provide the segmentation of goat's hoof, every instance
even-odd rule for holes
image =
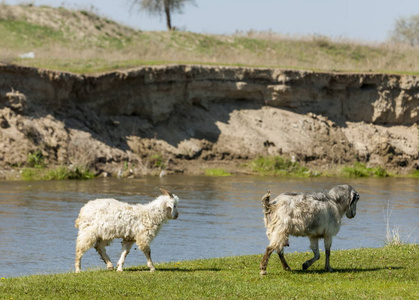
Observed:
[[[114,270],[114,267],[113,266],[109,266],[108,265],[107,270]]]
[[[287,271],[291,271],[291,268],[288,266],[282,268]]]
[[[335,270],[333,268],[329,267],[327,267],[329,268],[325,267],[325,270],[329,272],[333,272]]]
[[[260,275],[266,275],[267,273],[267,271],[265,270],[261,270],[260,273]]]
[[[151,268],[150,271],[152,273],[156,271],[156,269],[155,268]]]
[[[80,269],[76,269],[75,272],[76,273],[80,273],[81,272]]]
[[[306,263],[303,263],[302,268],[303,270],[307,270],[309,267],[310,266]]]
[[[119,272],[123,272],[123,269],[121,268],[117,268],[117,270],[115,271]]]

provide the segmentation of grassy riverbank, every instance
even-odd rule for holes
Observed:
[[[12,6],[0,4],[0,38],[3,42],[0,46],[0,61],[24,65],[81,73],[98,72],[135,67],[141,65],[170,64],[208,64],[300,69],[319,71],[384,72],[388,73],[417,74],[419,48],[392,44],[370,44],[347,40],[335,40],[319,35],[295,37],[269,31],[265,32],[250,31],[237,33],[233,35],[219,35],[201,34],[183,31],[163,32],[146,32],[127,27],[96,15],[92,12],[83,10],[77,11],[64,8],[53,8],[45,6],[24,5]],[[35,57],[30,59],[18,56],[32,51]]]
[[[289,159],[279,156],[272,156],[262,157],[256,158],[248,163],[243,165],[235,170],[228,171],[223,168],[210,168],[202,170],[202,174],[215,177],[232,176],[240,174],[267,176],[290,177],[331,177],[354,178],[365,178],[372,177],[376,178],[393,177],[419,177],[419,171],[416,170],[408,174],[402,175],[389,172],[381,167],[377,167],[371,168],[362,163],[356,162],[352,165],[336,165],[327,170],[320,171],[315,169],[310,169],[297,162],[293,162]],[[30,154],[28,157],[27,167],[22,168],[10,173],[5,179],[42,180],[63,180],[74,179],[78,180],[91,179],[102,175],[94,175],[98,172],[90,167],[85,165],[71,166],[47,166],[42,159],[38,159],[34,164],[30,158],[35,155]],[[151,175],[155,176],[161,173],[162,169],[159,165],[145,169],[144,175]],[[109,176],[124,177],[128,177],[132,175],[128,172],[122,172],[121,174],[109,174]],[[124,167],[124,171],[128,168]]]
[[[417,299],[419,295],[417,284],[419,277],[419,245],[402,245],[371,249],[367,248],[350,250],[332,251],[331,262],[336,272],[330,273],[323,271],[324,256],[307,271],[301,271],[301,264],[313,254],[309,253],[294,253],[286,255],[293,272],[282,271],[277,255],[273,256],[268,267],[268,275],[263,277],[259,275],[259,265],[262,255],[256,255],[167,263],[158,265],[155,273],[148,272],[145,266],[130,268],[123,273],[112,271],[86,271],[79,274],[70,273],[66,274],[42,275],[14,278],[2,278],[0,284],[0,299],[121,299],[125,298],[152,299],[279,299]]]

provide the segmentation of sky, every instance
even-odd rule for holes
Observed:
[[[419,14],[419,0],[195,0],[196,5],[186,4],[182,14],[174,14],[172,18],[172,25],[180,29],[205,34],[230,34],[240,31],[246,32],[250,30],[263,31],[272,31],[276,33],[297,37],[309,35],[319,35],[339,39],[346,39],[369,42],[383,42],[388,39],[393,29],[396,19]],[[99,15],[134,28],[147,31],[160,30],[166,30],[165,18],[157,16],[151,16],[134,8],[130,10],[132,0],[35,0],[31,1],[13,0],[2,0],[7,4],[30,3],[37,5],[62,6],[69,8],[90,10],[94,7],[93,11]]]

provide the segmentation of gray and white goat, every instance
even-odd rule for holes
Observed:
[[[123,267],[125,259],[134,243],[142,250],[147,259],[147,264],[151,272],[156,271],[151,258],[150,242],[156,237],[162,226],[169,219],[176,219],[178,216],[177,206],[179,198],[164,189],[160,189],[163,194],[153,201],[145,205],[139,204],[132,205],[112,199],[99,199],[90,201],[83,206],[75,223],[76,228],[79,228],[76,246],[75,270],[77,274],[81,269],[81,258],[86,251],[93,247],[96,249],[100,256],[107,265],[107,269],[113,269],[113,265],[104,248],[109,245],[114,238],[122,238],[122,245],[123,251],[117,265],[117,271],[123,271]]]
[[[264,210],[264,219],[267,235],[270,242],[267,248],[260,265],[260,274],[265,275],[270,255],[275,251],[277,252],[281,261],[284,270],[291,270],[284,257],[284,247],[289,245],[289,235],[298,236],[307,236],[310,240],[310,246],[315,256],[301,266],[305,270],[320,258],[318,243],[319,238],[323,238],[325,247],[326,256],[325,269],[328,271],[334,271],[330,266],[330,250],[332,243],[332,237],[338,233],[341,225],[341,220],[344,214],[349,218],[355,217],[356,213],[356,206],[359,199],[359,195],[357,191],[349,185],[338,185],[327,191],[322,192],[304,193],[282,193],[270,203],[270,191],[262,197],[262,203]]]

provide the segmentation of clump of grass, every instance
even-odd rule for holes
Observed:
[[[231,176],[232,174],[228,172],[221,168],[210,168],[205,170],[205,175],[208,176],[214,176],[218,177],[227,176]]]
[[[37,168],[42,169],[40,168],[45,168],[44,156],[40,150],[37,150],[37,151],[30,153],[27,156],[27,165],[32,168]]]
[[[94,173],[93,173],[87,169],[79,167],[75,167],[74,169],[66,167],[67,166],[60,166],[56,168],[48,171],[43,177],[43,179],[48,180],[79,180],[92,179],[95,177]]]
[[[411,175],[413,177],[418,177],[419,179],[419,170],[416,170],[412,172]]]
[[[251,162],[251,166],[252,170],[261,174],[266,175],[296,176],[303,177],[318,176],[318,174],[303,166],[302,166],[297,162],[295,162],[290,159],[280,156],[260,156]]]
[[[155,154],[150,156],[150,163],[152,167],[157,168],[164,168],[163,158],[161,154]]]
[[[366,165],[362,163],[357,162],[352,166],[345,166],[342,170],[341,172],[343,176],[350,177],[387,177],[391,175],[383,168],[379,166],[374,168],[370,168],[366,166]]]
[[[27,180],[35,180],[39,179],[39,170],[38,170],[31,168],[24,168],[23,170],[22,168],[21,175],[22,179]]]
[[[63,180],[74,179],[76,180],[91,179],[95,177],[95,174],[91,172],[89,168],[86,163],[80,164],[74,166],[74,164],[69,167],[67,166],[60,166],[53,169],[47,169],[47,166],[45,162],[45,158],[43,155],[41,150],[37,150],[32,152],[27,155],[27,164],[28,168],[22,169],[21,173],[21,177],[25,180]],[[84,151],[85,156],[88,156],[88,151]]]
[[[399,226],[391,228],[390,223],[390,219],[392,212],[390,208],[390,202],[388,202],[385,216],[386,226],[386,236],[385,245],[388,246],[398,246],[402,245],[402,243],[399,232]]]
[[[48,170],[44,168],[43,169],[37,168],[27,168],[23,169],[21,173],[21,177],[25,180],[80,180],[91,179],[95,178],[95,174],[88,169],[80,167],[70,168],[66,166],[60,166],[53,169]]]
[[[392,226],[390,225],[390,221],[391,215],[393,211],[390,205],[390,201],[388,201],[386,211],[385,209],[384,215],[386,226],[386,236],[385,243],[384,241],[385,246],[400,246],[406,244],[406,243],[412,235],[416,229],[416,227],[414,227],[412,231],[403,239],[400,233],[400,226],[396,225],[397,226]]]
[[[34,180],[41,179],[41,175],[45,172],[43,170],[46,166],[42,152],[39,150],[27,154],[27,161],[26,165],[29,167],[27,168],[22,169],[21,174],[21,175],[24,180]]]

